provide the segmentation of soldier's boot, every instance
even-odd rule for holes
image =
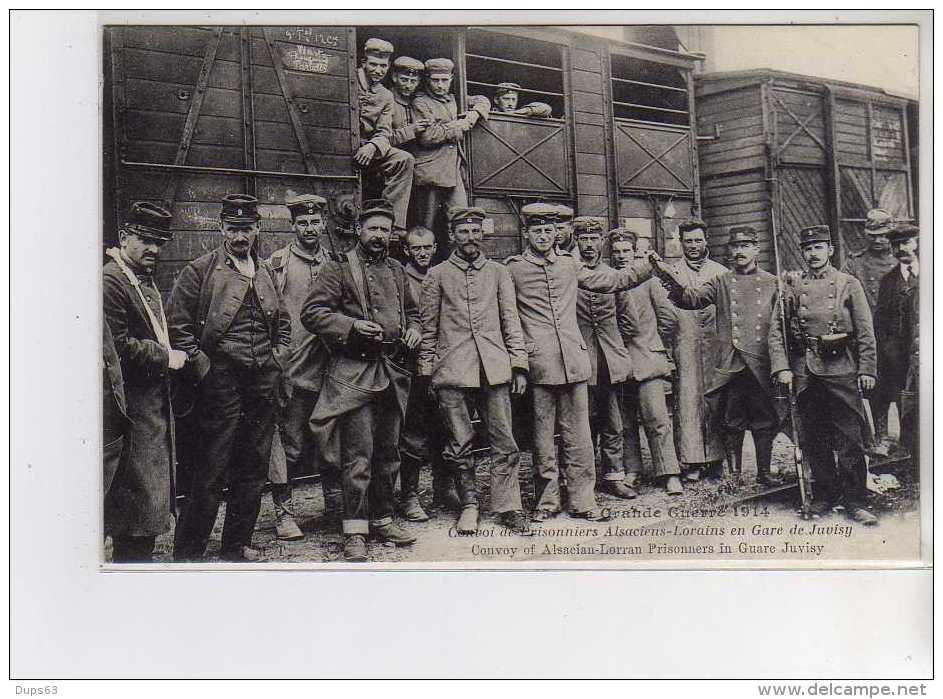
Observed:
[[[775,432],[763,430],[765,431],[753,431],[753,437],[756,449],[757,465],[757,475],[756,480],[757,484],[769,487],[774,487],[782,484],[778,476],[771,475],[772,446],[775,436]]]
[[[392,522],[385,524],[372,526],[373,537],[379,541],[392,543],[398,546],[405,546],[415,543],[416,537],[410,534],[409,532]]]
[[[886,410],[883,415],[874,415],[875,429],[874,442],[870,445],[870,451],[877,456],[888,456],[890,449],[888,433],[888,418]]]
[[[421,462],[413,457],[403,454],[400,473],[401,485],[401,500],[399,507],[402,515],[407,521],[418,522],[428,521],[429,517],[423,509],[419,500],[419,477]]]
[[[279,540],[294,541],[303,539],[304,535],[294,519],[292,500],[292,488],[290,484],[272,484],[272,495],[275,517],[275,526],[276,536]]]
[[[353,534],[346,537],[343,551],[344,559],[349,562],[364,562],[368,560],[368,553],[365,539],[363,535],[359,534]]]
[[[729,478],[735,481],[738,485],[742,483],[742,449],[744,437],[744,432],[740,431],[733,431],[726,434],[724,438],[726,457],[725,475]]]
[[[450,511],[458,511],[462,506],[460,497],[456,488],[454,472],[438,461],[433,461],[432,469],[433,481],[433,506],[442,509]]]
[[[474,467],[473,463],[459,469],[456,480],[458,492],[462,507],[461,513],[456,524],[456,529],[459,534],[472,534],[478,531],[479,512],[477,487]]]

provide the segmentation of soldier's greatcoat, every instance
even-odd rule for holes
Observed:
[[[676,320],[671,335],[672,352],[677,372],[673,393],[675,425],[675,439],[679,459],[686,463],[703,463],[720,460],[725,456],[721,436],[709,424],[705,393],[705,381],[713,372],[713,359],[717,350],[716,308],[709,306],[700,309],[689,311],[674,309]],[[725,266],[706,258],[697,269],[684,259],[673,267],[678,279],[688,286],[697,287],[728,271]],[[667,302],[662,292],[662,302]]]
[[[580,289],[577,298],[577,317],[578,325],[587,348],[591,367],[589,386],[597,385],[600,363],[604,362],[607,369],[610,384],[619,384],[625,381],[630,373],[630,364],[629,353],[620,335],[619,308],[617,307],[616,296],[612,294]],[[613,269],[601,261],[591,269],[604,271]],[[626,311],[623,305],[622,312]]]
[[[898,264],[896,259],[889,251],[878,254],[866,249],[859,252],[849,254],[842,271],[856,278],[862,285],[873,314],[878,303],[879,289],[883,277]]]
[[[113,478],[105,505],[105,531],[113,535],[126,536],[154,536],[168,531],[174,507],[174,439],[170,398],[168,351],[160,342],[151,325],[148,315],[131,283],[113,259],[103,267],[104,316],[114,340],[114,345],[121,363],[127,414],[131,424],[122,460]],[[150,279],[139,278],[143,295],[157,318],[162,318],[160,294]]]

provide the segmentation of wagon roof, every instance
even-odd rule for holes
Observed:
[[[828,78],[801,74],[766,68],[700,73],[695,75],[695,82],[703,83],[742,82],[744,86],[770,80],[800,81],[806,83],[811,83],[821,86],[835,86],[903,99],[913,102],[917,102],[917,96],[901,92],[896,92],[873,86]]]

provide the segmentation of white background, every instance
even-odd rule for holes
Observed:
[[[10,474],[11,696],[16,685],[38,687],[44,678],[87,678],[560,677],[726,678],[741,677],[926,677],[931,671],[931,575],[929,570],[814,572],[365,572],[99,573],[100,389],[100,66],[98,17],[93,13],[15,13],[11,18],[11,227],[10,231],[12,439]],[[296,23],[363,23],[334,11],[327,18],[308,13],[290,18]],[[61,696],[110,693],[120,686],[60,685]],[[423,21],[476,22],[472,12],[436,18],[424,11]],[[684,693],[712,696],[721,685],[681,685]],[[725,696],[757,696],[753,683],[722,689]],[[243,692],[284,692],[288,687],[241,686]],[[580,13],[580,21],[603,23],[619,19]],[[930,195],[925,189],[920,221],[929,221]],[[274,21],[269,16],[243,13],[245,22]],[[653,15],[619,16],[630,22],[653,22]],[[640,691],[640,696],[662,696],[662,685]],[[386,15],[387,22],[410,24],[415,18]],[[501,21],[521,22],[521,13],[502,13]],[[213,691],[205,684],[186,689],[202,693]],[[185,21],[222,22],[206,15]],[[539,14],[529,20],[563,23]],[[920,165],[925,177],[932,171],[927,159]],[[181,21],[180,12],[162,21]],[[929,497],[923,500],[929,525]],[[680,21],[661,13],[662,22]]]

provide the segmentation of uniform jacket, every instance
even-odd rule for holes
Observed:
[[[513,283],[507,269],[502,265],[481,255],[471,264],[453,252],[450,257],[430,270],[423,284],[421,301],[423,336],[419,360],[419,374],[432,377],[432,386],[455,388],[478,388],[482,371],[490,387],[510,382],[513,368],[527,371],[528,364]]]
[[[396,147],[403,148],[407,144],[412,145],[416,138],[415,126],[416,116],[411,99],[404,98],[398,91],[392,90],[393,97],[392,130],[391,144]],[[411,151],[413,148],[404,148]]]
[[[285,377],[289,384],[313,392],[320,390],[323,375],[330,353],[319,338],[305,329],[300,320],[301,310],[315,281],[329,259],[327,254],[322,248],[316,256],[309,255],[292,243],[274,252],[265,263],[270,270],[276,289],[281,296],[291,322],[291,349],[284,363]]]
[[[529,251],[508,258],[507,267],[514,284],[528,358],[530,382],[537,384],[567,384],[587,381],[591,375],[591,366],[586,345],[578,327],[576,313],[577,291],[579,287],[605,294],[630,289],[650,277],[651,269],[648,263],[640,263],[625,270],[589,269],[573,258],[552,253],[546,258],[542,258]]]
[[[199,378],[203,377],[209,368],[209,357],[214,351],[242,304],[251,281],[237,271],[223,245],[215,250],[200,257],[190,263],[182,270],[173,287],[168,314],[169,332],[173,347],[185,351],[190,357]],[[280,355],[291,346],[291,323],[289,314],[277,290],[269,266],[256,263],[256,275],[252,281],[261,306],[269,323],[270,339],[274,351]]]
[[[392,92],[381,84],[371,85],[362,68],[357,71],[360,135],[363,143],[371,143],[376,147],[378,156],[385,156],[391,148],[392,132],[392,123],[394,108],[394,100]]]
[[[175,463],[173,417],[170,400],[168,352],[158,340],[139,297],[128,279],[114,261],[109,261],[103,268],[103,295],[105,320],[109,327],[120,362],[124,386],[126,414],[130,422],[129,439],[126,443],[123,458],[114,476],[105,504],[105,529],[109,534],[130,536],[154,536],[170,530],[170,516],[174,511],[174,473]],[[144,293],[152,309],[160,318],[160,296],[153,284],[141,278]]]
[[[718,339],[712,374],[705,383],[705,392],[710,393],[721,388],[739,371],[747,367],[767,391],[772,392],[768,344],[770,327],[777,301],[777,277],[757,267],[752,273],[742,274],[732,270],[710,280],[699,287],[685,287],[680,298],[671,298],[680,308],[692,310],[715,304]]]
[[[616,295],[580,289],[577,295],[577,320],[579,329],[588,351],[591,369],[588,385],[597,386],[600,361],[604,362],[608,369],[610,383],[615,384],[624,382],[630,374],[630,358],[620,332],[619,312],[628,313],[626,305],[617,306]],[[600,270],[612,270],[607,264],[600,262],[596,266],[586,268]]]
[[[497,112],[510,115],[534,118],[548,118],[552,116],[552,109],[550,105],[540,102],[531,102],[514,110]]]
[[[340,261],[329,261],[319,275],[301,311],[301,322],[308,331],[318,336],[334,351],[327,371],[332,380],[356,392],[371,393],[383,391],[389,384],[389,368],[384,361],[352,356],[337,346],[347,344],[356,320],[367,319],[360,303],[357,289],[346,257]],[[365,292],[369,309],[369,318],[383,327],[383,340],[389,342],[398,342],[409,327],[421,331],[418,306],[401,264],[386,256],[374,261],[367,261],[358,244],[355,253],[363,265]]]
[[[912,347],[916,333],[916,320],[913,316],[914,296],[920,297],[918,279],[911,277],[909,281],[904,281],[899,263],[881,278],[878,300],[873,319],[878,351],[878,360],[881,380],[891,380],[893,385],[902,385],[909,365]]]
[[[633,289],[616,294],[617,303],[620,309],[620,332],[629,354],[631,370],[629,379],[639,382],[661,377],[670,377],[670,368],[667,351],[662,340],[662,334],[666,332],[675,321],[674,313],[659,282],[653,278]]]
[[[806,375],[826,377],[844,377],[858,375],[877,376],[875,337],[871,314],[862,285],[858,280],[828,265],[821,277],[813,278],[807,271],[797,279],[788,278],[784,286],[784,295],[797,311],[800,325],[806,335],[817,336],[838,333],[851,333],[853,340],[842,356],[832,359],[823,359],[811,349],[805,349],[803,356],[797,353],[788,358],[780,321],[769,324],[769,346],[772,374],[791,368],[801,383]],[[773,314],[778,320],[778,308]]]
[[[867,249],[855,253],[851,253],[846,260],[842,271],[856,278],[862,284],[873,314],[878,301],[879,287],[884,276],[898,265],[896,258],[889,252],[877,255]]]
[[[463,143],[464,132],[457,117],[457,106],[454,96],[450,94],[440,98],[422,91],[412,100],[417,119],[424,119],[431,122],[425,131],[418,135],[415,148],[414,184],[450,188],[457,186],[459,175],[460,160],[464,160]],[[475,110],[484,118],[488,117],[490,110],[490,103],[486,97],[477,96],[469,98],[469,108]]]

